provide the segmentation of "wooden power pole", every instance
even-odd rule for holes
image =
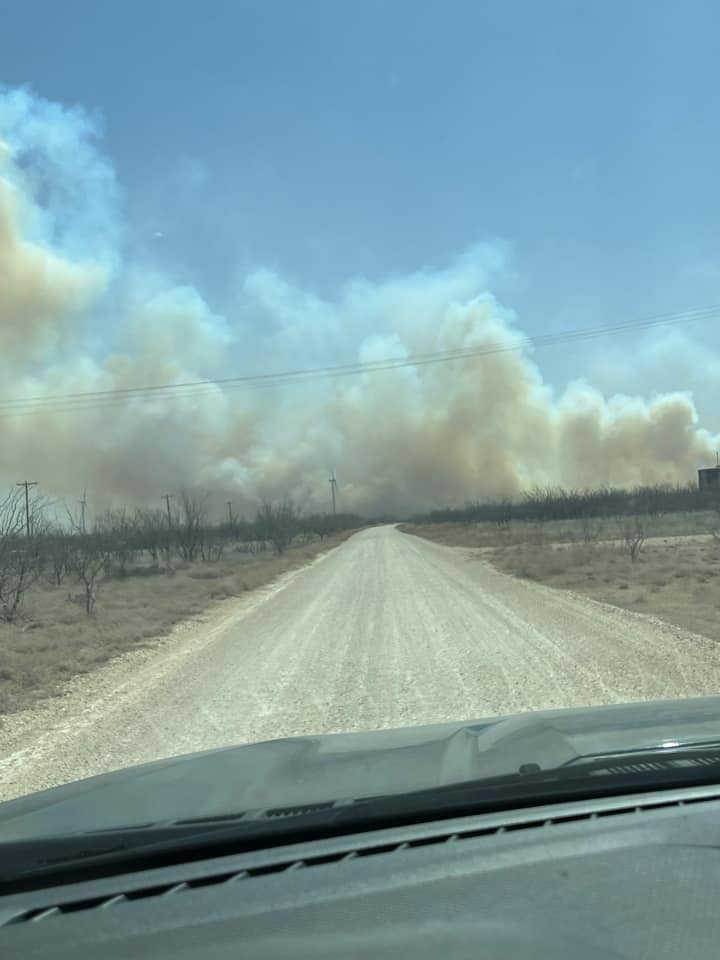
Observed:
[[[29,488],[39,484],[35,481],[31,481],[25,480],[16,484],[18,487],[24,487],[25,493],[25,503],[26,525],[26,536],[29,538],[31,534],[30,525],[29,494]]]
[[[82,498],[79,502],[81,509],[81,529],[83,536],[86,532],[86,507],[87,501],[86,496],[87,488],[85,487]]]

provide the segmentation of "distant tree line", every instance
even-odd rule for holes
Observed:
[[[593,489],[572,490],[559,487],[535,488],[516,498],[502,498],[493,500],[468,502],[463,507],[438,509],[413,517],[414,522],[493,522],[503,526],[515,521],[538,521],[621,517],[631,515],[655,517],[665,514],[708,510],[720,508],[720,490],[701,490],[693,483],[683,485],[662,484],[651,486],[638,486],[628,489],[603,486]]]
[[[177,563],[218,562],[228,549],[249,553],[284,552],[295,543],[323,539],[334,533],[366,526],[369,521],[355,514],[305,514],[289,499],[263,502],[252,519],[236,517],[216,524],[209,520],[209,498],[185,491],[174,499],[168,509],[122,508],[104,511],[89,527],[68,510],[64,521],[51,520],[47,502],[35,492],[27,510],[22,490],[13,487],[5,498],[0,500],[0,618],[10,622],[16,618],[26,593],[38,580],[59,588],[67,582],[81,588],[80,598],[88,616],[94,612],[100,583],[106,579],[165,572]]]

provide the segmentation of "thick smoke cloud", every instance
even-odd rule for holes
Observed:
[[[1,482],[39,478],[48,494],[75,499],[85,486],[96,510],[111,504],[158,504],[161,494],[188,486],[210,494],[219,511],[230,497],[239,509],[252,509],[262,497],[291,495],[308,508],[326,507],[328,470],[337,469],[342,509],[404,513],[477,498],[514,495],[538,483],[577,486],[684,481],[713,456],[718,440],[701,428],[690,396],[679,394],[652,397],[604,396],[584,381],[571,383],[560,397],[546,384],[526,348],[516,318],[489,292],[506,256],[498,245],[472,249],[448,267],[375,282],[353,280],[332,300],[295,286],[270,269],[258,269],[245,278],[239,298],[221,309],[199,291],[125,255],[121,205],[113,171],[96,146],[100,127],[81,110],[68,110],[21,91],[0,91],[0,368],[3,400],[161,384],[471,348],[515,348],[476,359],[238,392],[210,386],[197,396],[137,398],[122,405],[70,408],[60,401],[38,414],[0,412]]]

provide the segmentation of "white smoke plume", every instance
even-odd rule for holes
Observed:
[[[497,245],[473,249],[449,266],[375,283],[353,280],[332,301],[293,286],[268,268],[247,275],[238,301],[213,310],[199,291],[163,274],[151,263],[134,263],[124,251],[125,230],[114,172],[98,150],[99,124],[81,110],[67,110],[23,90],[0,93],[0,401],[164,384],[480,347],[518,347],[484,357],[233,393],[215,385],[198,395],[139,397],[120,405],[70,407],[61,400],[41,412],[0,410],[0,483],[37,478],[51,495],[75,499],[85,486],[96,510],[114,504],[159,505],[161,494],[186,487],[209,493],[220,511],[226,499],[249,511],[263,498],[290,495],[309,509],[326,508],[329,469],[338,469],[341,509],[401,514],[486,497],[511,496],[537,484],[584,486],[686,481],[711,458],[719,440],[701,428],[690,395],[604,397],[588,383],[572,382],[559,397],[543,380],[511,312],[500,305],[489,290],[505,258]]]

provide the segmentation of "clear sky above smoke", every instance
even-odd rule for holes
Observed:
[[[0,46],[0,138],[5,144],[4,177],[11,186],[0,215],[0,263],[7,281],[0,302],[4,397],[336,362],[513,338],[720,302],[720,200],[716,186],[720,141],[712,100],[720,75],[714,45],[720,14],[713,2],[550,3],[210,2],[27,3],[6,10]],[[621,482],[690,475],[716,442],[720,334],[716,320],[679,329],[551,348],[535,354],[422,374],[412,370],[330,389],[313,385],[294,397],[209,398],[200,412],[183,405],[120,416],[100,445],[86,443],[96,424],[65,418],[52,429],[59,495],[89,479],[121,499],[151,499],[168,478],[233,490],[301,488],[307,500],[332,461],[357,506],[428,505],[533,482]],[[43,455],[29,418],[14,424],[10,472],[41,468]],[[699,422],[688,399],[657,400],[655,393],[691,393]]]

